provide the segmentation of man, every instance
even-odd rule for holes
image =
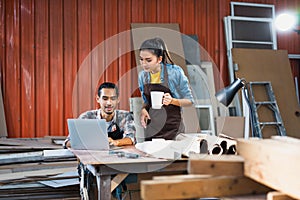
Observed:
[[[98,93],[96,99],[97,103],[99,103],[100,109],[86,111],[79,116],[80,119],[105,119],[107,124],[108,138],[111,145],[118,146],[130,145],[135,144],[135,135],[136,129],[135,129],[133,116],[130,112],[122,110],[117,110],[116,108],[119,102],[119,94],[118,87],[113,83],[105,82],[100,85],[98,89]],[[68,137],[65,142],[65,147],[70,147],[70,138]]]
[[[104,82],[99,86],[97,95],[96,100],[98,104],[99,102],[100,109],[86,111],[79,116],[80,119],[105,119],[107,124],[108,138],[111,145],[118,146],[131,145],[135,144],[135,135],[136,129],[135,129],[133,116],[130,112],[122,110],[117,110],[116,108],[119,102],[119,91],[117,86],[113,83],[108,82]],[[96,182],[92,174],[88,170],[84,170],[84,175],[89,183],[92,187],[88,189],[89,196],[95,194],[96,189]],[[126,189],[125,180],[114,190],[113,195],[118,199],[122,199],[122,189]],[[71,147],[70,142],[69,135],[64,144],[64,148]],[[79,174],[81,177],[81,170],[84,169],[82,164],[79,164],[78,169]],[[84,198],[84,192],[82,187],[81,190],[81,194]]]

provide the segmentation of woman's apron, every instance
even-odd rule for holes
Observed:
[[[161,109],[152,109],[151,106],[152,105],[150,91],[161,91],[165,93],[169,93],[173,97],[171,90],[169,89],[168,80],[168,75],[166,66],[164,64],[164,83],[158,84],[151,84],[151,81],[150,81],[144,85],[144,94],[146,98],[150,105],[147,109],[151,119],[148,124],[144,131],[145,135],[145,140],[148,141],[154,138],[163,138],[169,140],[175,139],[176,136],[181,132],[183,132],[184,128],[182,121],[181,114],[181,107],[174,105],[163,105]],[[145,73],[146,77],[148,75]]]

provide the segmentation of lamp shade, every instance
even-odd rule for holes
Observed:
[[[243,81],[240,79],[238,78],[228,86],[217,92],[215,95],[218,101],[224,105],[227,106],[231,103],[235,95],[244,85]]]

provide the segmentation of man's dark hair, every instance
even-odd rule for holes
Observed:
[[[115,91],[118,98],[119,96],[119,92],[118,87],[113,83],[109,82],[105,82],[101,84],[98,89],[98,94],[99,98],[101,95],[101,91],[103,88],[114,89],[115,89]]]

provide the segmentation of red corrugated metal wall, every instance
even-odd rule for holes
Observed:
[[[82,77],[86,86],[92,88],[94,80],[100,82],[105,81],[118,82],[121,92],[121,99],[120,108],[129,109],[128,97],[138,96],[136,70],[131,70],[136,66],[133,52],[120,53],[124,49],[132,44],[130,36],[126,35],[122,38],[101,46],[104,55],[97,59],[92,56],[86,61],[87,56],[97,45],[119,33],[130,30],[130,23],[178,23],[183,34],[197,34],[201,45],[205,49],[216,64],[224,81],[228,83],[227,63],[223,23],[223,17],[230,14],[230,0],[0,0],[0,51],[1,83],[9,137],[40,137],[48,135],[67,135],[66,118],[76,117],[80,111],[72,108],[72,103],[78,104],[82,103],[91,108],[95,108],[94,92],[86,91],[87,95],[73,99],[72,94],[81,94],[85,91],[83,87],[73,91],[74,83],[78,71],[82,63],[90,62]],[[287,49],[289,53],[300,54],[300,36],[295,33],[279,33],[278,38],[278,49]],[[283,10],[299,10],[300,0],[245,0],[239,2],[274,4],[277,13]],[[299,77],[299,62],[294,62],[292,67],[294,75]],[[94,78],[93,74],[97,74],[104,70],[103,76]],[[91,66],[109,66],[105,69],[96,69]],[[86,97],[91,100],[80,102]],[[109,63],[112,58],[113,62]]]

